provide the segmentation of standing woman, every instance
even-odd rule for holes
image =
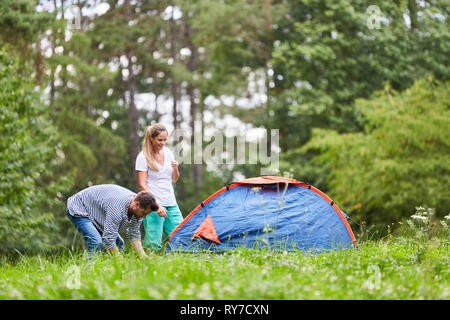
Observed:
[[[164,125],[158,123],[147,127],[143,149],[137,156],[136,161],[135,168],[138,174],[139,185],[140,191],[148,191],[153,194],[157,201],[159,207],[157,211],[149,214],[143,221],[145,232],[145,237],[143,242],[143,246],[158,251],[162,248],[161,244],[163,231],[168,236],[178,225],[183,219],[182,215],[175,199],[174,190],[172,183],[177,181],[179,177],[178,162],[174,160],[174,154],[165,146],[168,136],[168,132]]]

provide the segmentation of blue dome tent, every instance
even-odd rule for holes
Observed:
[[[166,252],[176,251],[189,252],[205,251],[220,252],[234,249],[241,246],[251,248],[268,248],[284,250],[300,250],[315,251],[338,250],[358,247],[352,231],[347,221],[347,217],[329,197],[313,186],[291,179],[269,176],[241,180],[221,189],[197,206],[180,224],[170,235]]]

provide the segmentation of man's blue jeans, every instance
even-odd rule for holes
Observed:
[[[88,256],[89,260],[95,254],[100,253],[102,248],[102,237],[99,231],[94,225],[90,219],[86,217],[75,217],[70,214],[67,208],[67,216],[75,226],[81,234],[87,246]],[[116,241],[116,245],[118,246],[119,250],[123,250],[124,242],[120,235],[118,233]]]

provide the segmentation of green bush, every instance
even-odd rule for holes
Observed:
[[[56,130],[46,118],[44,112],[45,110],[30,82],[19,75],[17,62],[9,56],[5,50],[0,50],[0,199],[0,252],[10,252],[16,250],[43,248],[49,244],[57,229],[52,210],[62,203],[58,197],[62,195],[69,181],[65,176],[54,177],[52,173],[62,162],[63,155]]]
[[[356,109],[365,123],[365,132],[340,134],[335,131],[319,129],[314,131],[313,138],[302,150],[315,156],[311,160],[320,165],[323,172],[328,172],[329,195],[349,214],[361,220],[376,224],[384,224],[398,221],[409,216],[419,204],[435,209],[437,218],[449,213],[450,199],[447,194],[450,187],[450,147],[449,132],[450,114],[449,110],[450,92],[450,82],[437,83],[430,79],[419,80],[410,88],[401,93],[392,92],[388,87],[370,100],[356,100]]]

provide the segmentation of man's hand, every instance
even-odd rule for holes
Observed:
[[[159,205],[159,207],[157,211],[155,212],[161,217],[166,218],[168,217],[167,212],[167,208],[166,210],[163,206]]]

